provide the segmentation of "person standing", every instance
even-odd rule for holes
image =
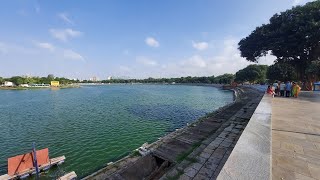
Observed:
[[[297,98],[300,92],[301,88],[300,87],[297,83],[293,82],[293,88],[292,86],[293,95],[296,99]]]
[[[285,96],[285,90],[286,86],[284,82],[280,82],[280,96],[283,97]]]
[[[279,91],[279,88],[278,83],[276,80],[274,84],[273,82],[273,89],[276,95],[278,95]]]
[[[292,86],[290,81],[287,81],[286,85],[285,86],[286,93],[286,97],[290,97],[291,93]]]

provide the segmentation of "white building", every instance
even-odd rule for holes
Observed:
[[[5,87],[10,87],[14,86],[14,83],[9,81],[5,81],[4,84]]]
[[[98,78],[94,76],[95,77],[90,78],[89,80],[94,82],[98,81]]]
[[[19,86],[24,87],[29,87],[29,85],[27,84],[22,84]]]
[[[107,80],[111,80],[112,78],[113,77],[109,76],[108,75]]]

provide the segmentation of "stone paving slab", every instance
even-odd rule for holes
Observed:
[[[320,179],[320,149],[318,145],[320,138],[320,96],[314,97],[310,100],[311,95],[306,98],[303,95],[297,99],[293,98],[274,98],[272,104],[272,113],[273,111],[272,120],[272,179]]]
[[[224,111],[222,116],[217,115],[218,118],[224,119],[218,128],[213,126],[216,126],[216,122],[212,123],[203,123],[202,125],[195,128],[200,131],[208,133],[214,131],[209,137],[202,141],[202,145],[196,149],[188,156],[186,160],[177,165],[160,179],[169,179],[174,177],[172,172],[180,171],[182,174],[179,179],[216,179],[225,162],[226,162],[242,132],[246,126],[256,107],[262,96],[258,96],[254,93],[248,93],[251,98],[247,98],[244,102],[242,99],[241,103],[235,103],[231,109]],[[240,107],[250,107],[245,111]]]

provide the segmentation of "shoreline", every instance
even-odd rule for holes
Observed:
[[[8,87],[0,86],[0,90],[32,90],[47,89],[60,89],[75,88],[80,88],[80,86],[78,85],[74,85],[70,86],[66,85],[67,86],[54,87],[48,86],[50,87],[23,87],[19,86],[13,87]]]
[[[179,135],[181,135],[187,128],[196,126],[196,124],[198,124],[204,120],[214,116],[222,112],[229,107],[240,100],[239,92],[240,90],[236,88],[232,89],[222,89],[223,85],[218,84],[192,84],[194,83],[189,84],[185,83],[187,84],[168,84],[171,85],[185,85],[202,86],[213,87],[223,91],[227,90],[233,92],[233,101],[211,112],[210,112],[191,123],[182,127],[159,138],[155,142],[151,142],[153,143],[147,145],[147,148],[151,150],[151,152],[153,151],[165,143],[173,139]],[[90,174],[80,178],[85,180],[90,179],[95,179],[102,174],[108,174],[110,175],[115,172],[120,170],[122,168],[127,166],[132,163],[134,163],[140,159],[144,157],[140,155],[137,155],[137,151],[133,150],[132,153],[131,153],[120,159],[114,162],[109,162],[104,166],[100,168],[96,171],[91,174]],[[153,85],[164,85],[166,84],[153,83]],[[105,172],[110,172],[111,173],[107,173]]]

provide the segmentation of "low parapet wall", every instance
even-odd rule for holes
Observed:
[[[217,179],[224,180],[237,180],[241,179],[245,180],[256,179],[265,180],[270,179],[270,159],[271,155],[270,151],[271,145],[271,116],[272,112],[271,105],[272,98],[265,94],[251,118],[248,124],[237,143],[227,161],[223,167]]]

